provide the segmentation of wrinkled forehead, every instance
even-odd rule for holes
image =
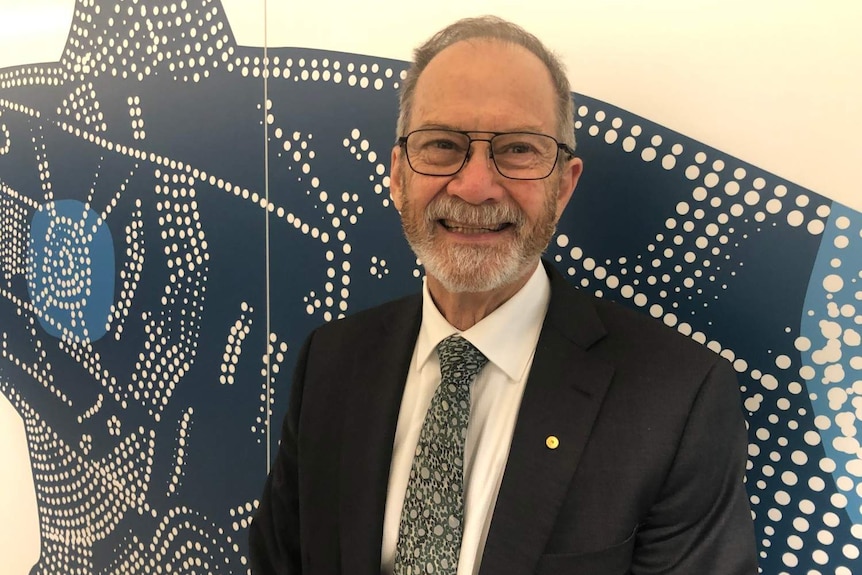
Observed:
[[[545,64],[533,53],[519,45],[494,39],[477,39],[459,41],[443,50],[431,60],[418,78],[415,90],[411,129],[415,129],[419,123],[438,122],[442,125],[448,125],[448,116],[467,124],[452,127],[472,129],[498,130],[505,119],[521,128],[527,127],[551,129],[555,126],[555,101],[553,82]]]
[[[550,72],[540,58],[526,48],[516,43],[492,38],[471,38],[457,42],[442,50],[430,60],[417,79],[417,89],[434,83],[445,77],[456,77],[464,81],[486,81],[493,82],[494,78],[502,78],[506,81],[515,80],[518,84],[531,86],[535,88],[554,88]]]

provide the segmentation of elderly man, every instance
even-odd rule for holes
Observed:
[[[571,89],[559,61],[532,35],[500,18],[465,19],[445,28],[418,49],[401,93],[398,139],[391,158],[391,190],[407,239],[427,271],[422,293],[321,327],[311,335],[300,353],[279,451],[250,531],[253,573],[518,575],[527,574],[754,574],[757,570],[752,520],[743,483],[747,439],[734,374],[725,360],[651,319],[577,291],[540,259],[581,175],[582,161],[575,157]]]

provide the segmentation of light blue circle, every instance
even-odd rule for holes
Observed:
[[[830,425],[818,428],[824,452],[835,464],[835,469],[830,472],[835,482],[842,476],[853,475],[858,457],[857,452],[839,448],[838,441],[849,439],[851,443],[856,439],[839,425],[832,425],[841,412],[858,413],[853,393],[843,401],[833,402],[828,391],[832,389],[853,389],[853,382],[862,380],[862,370],[851,358],[858,355],[854,345],[848,343],[846,339],[848,332],[855,333],[858,329],[857,322],[860,290],[857,275],[862,268],[862,250],[841,248],[836,240],[838,235],[849,235],[846,230],[860,229],[859,214],[853,210],[834,202],[810,278],[801,319],[800,335],[808,339],[810,347],[800,352],[802,366],[817,366],[820,375],[805,383],[815,416],[824,416]],[[838,327],[841,335],[832,342],[838,345],[838,357],[826,362],[817,359],[816,352],[827,348],[829,342],[823,331],[824,322]],[[850,503],[843,507],[853,524],[862,524],[862,499],[855,490],[844,493]],[[825,381],[825,369],[830,365],[841,365],[843,376],[840,381]],[[832,293],[824,286],[824,277],[839,274],[843,280],[842,285]],[[829,313],[830,303],[836,310],[849,305],[853,314]],[[845,226],[838,226],[836,221],[843,218],[849,223]],[[832,263],[836,261],[841,262],[838,270]],[[855,435],[855,424],[852,428]]]
[[[63,337],[91,342],[100,339],[106,332],[114,294],[115,269],[113,240],[109,228],[96,212],[78,200],[61,200],[41,205],[31,221],[27,274],[28,293],[40,324],[46,332],[58,338]]]

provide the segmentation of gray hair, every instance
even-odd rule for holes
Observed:
[[[531,52],[543,62],[550,73],[557,99],[557,137],[574,149],[575,143],[573,108],[570,85],[562,63],[558,57],[546,47],[537,37],[515,24],[494,16],[461,19],[438,32],[414,51],[414,59],[401,86],[396,137],[403,136],[409,124],[415,88],[419,77],[432,59],[446,48],[460,41],[471,39],[481,39],[496,40],[521,46]]]

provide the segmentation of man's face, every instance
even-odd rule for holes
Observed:
[[[464,167],[454,176],[426,176],[415,173],[408,165],[402,147],[393,149],[391,187],[394,204],[400,210],[406,238],[429,274],[449,292],[486,292],[512,284],[529,274],[553,235],[556,224],[571,195],[581,170],[580,160],[560,158],[561,165],[545,180],[522,181],[508,179],[499,174],[490,158],[487,141],[472,143],[472,154]],[[415,89],[412,115],[408,131],[424,128],[443,128],[475,132],[501,132],[524,131],[541,133],[557,137],[556,100],[549,72],[537,57],[522,47],[491,40],[470,40],[454,44],[437,55],[421,74]],[[491,135],[479,133],[471,136],[482,138]]]

